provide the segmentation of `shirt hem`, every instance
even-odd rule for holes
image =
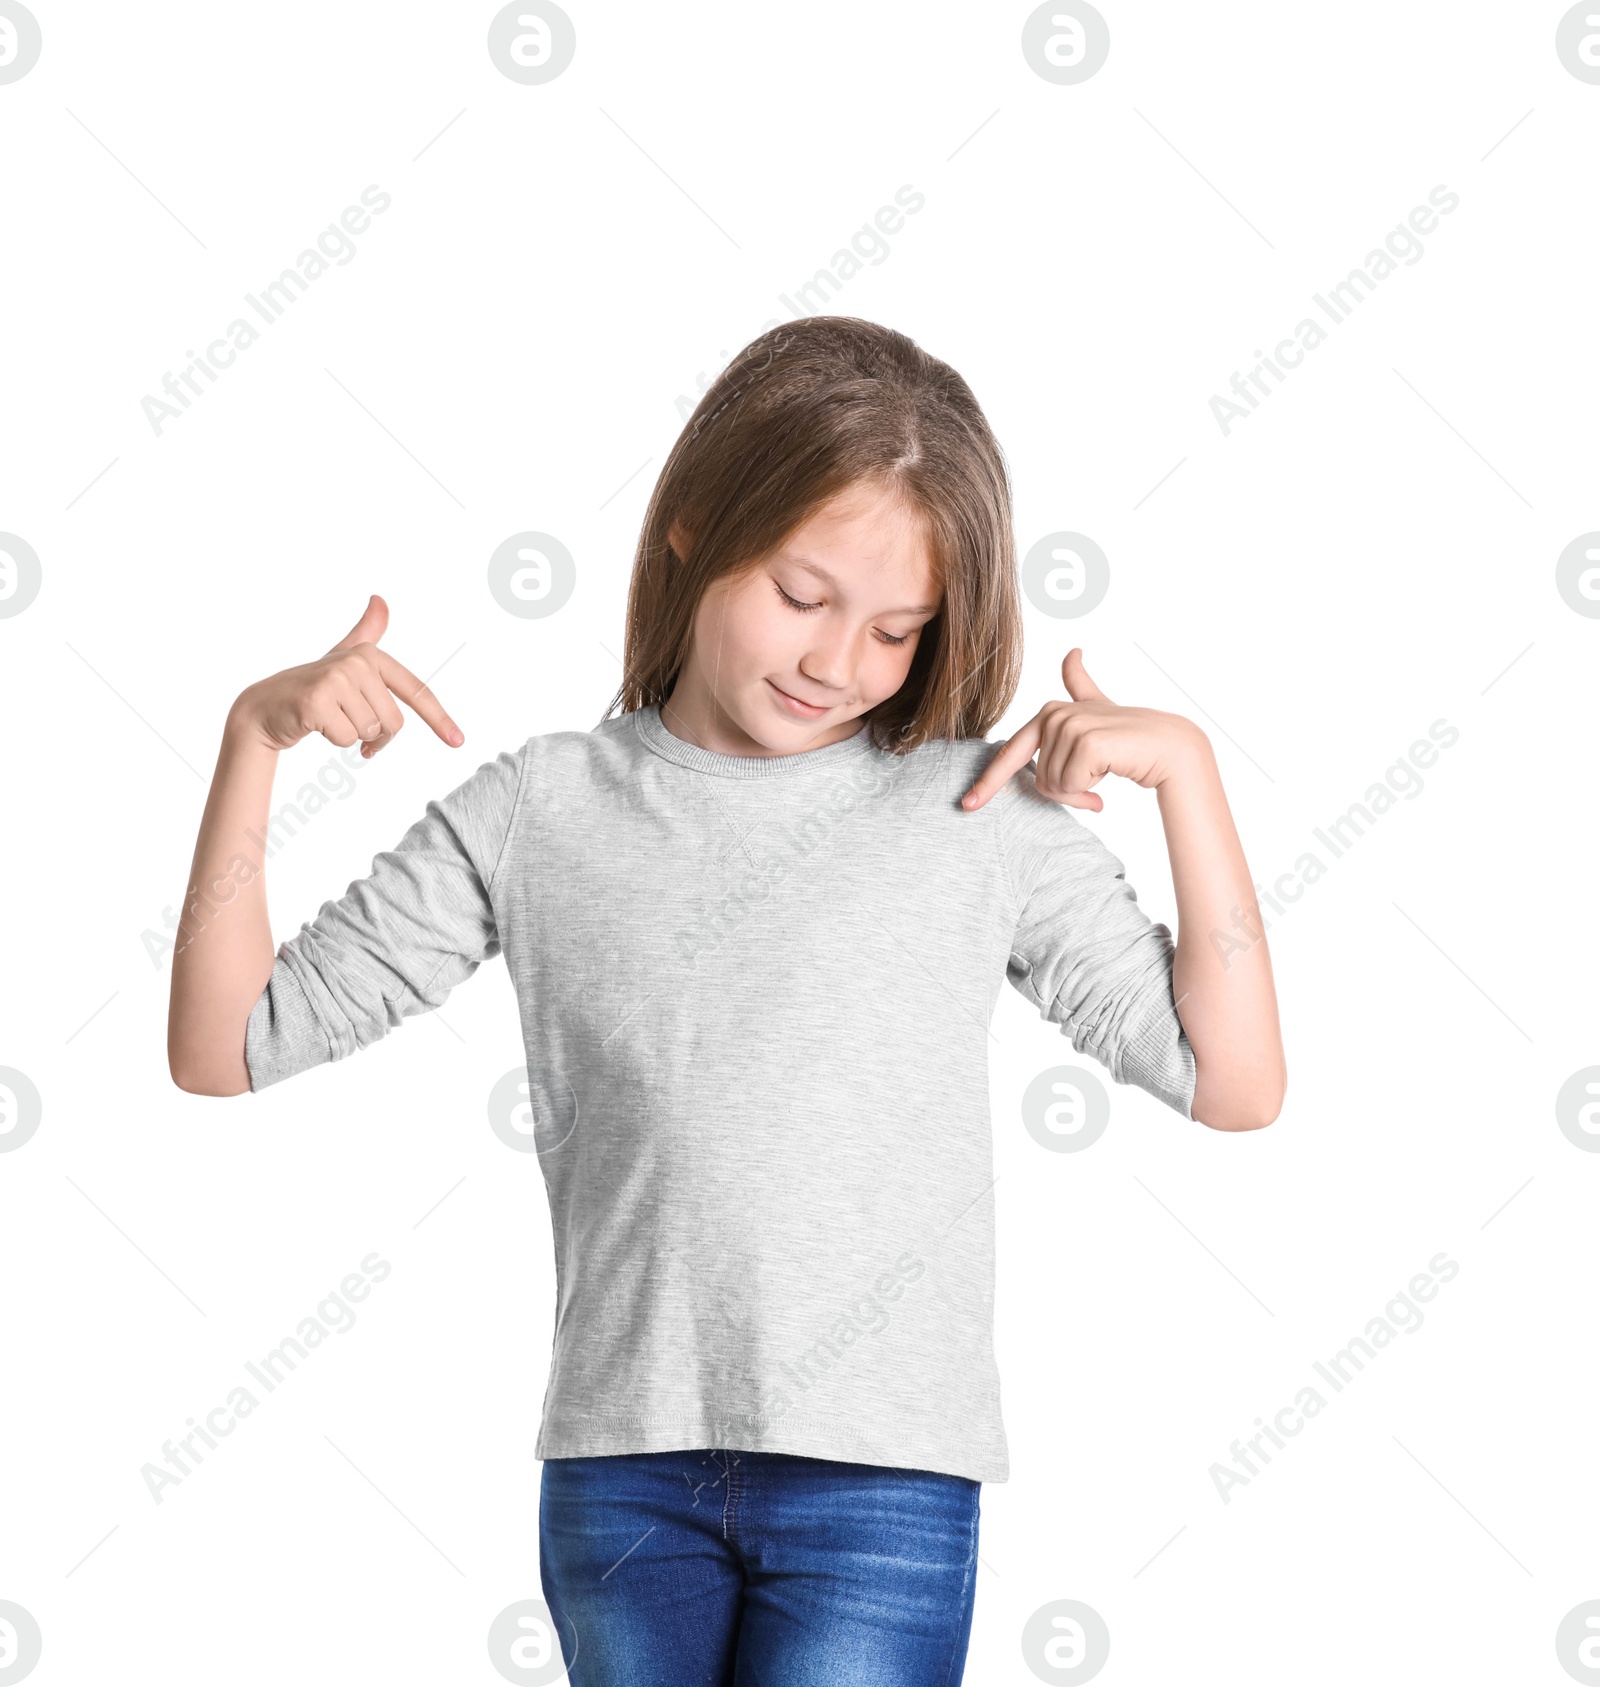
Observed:
[[[311,993],[302,982],[285,952],[287,945],[280,947],[268,982],[246,1018],[245,1063],[253,1094],[322,1063],[338,1058],[337,1047]]]
[[[787,1412],[779,1414],[734,1413],[718,1416],[703,1414],[636,1414],[551,1422],[542,1425],[535,1445],[535,1458],[591,1457],[707,1448],[779,1453],[895,1469],[928,1471],[996,1485],[1009,1480],[1009,1461],[1004,1445],[976,1451],[925,1437],[905,1435],[903,1427],[877,1433],[845,1420]]]
[[[1125,1080],[1142,1087],[1188,1120],[1193,1121],[1192,1106],[1197,1077],[1194,1053],[1171,1000],[1170,985],[1163,1000],[1155,1001],[1144,1018],[1133,1026],[1126,1037],[1122,1058]]]

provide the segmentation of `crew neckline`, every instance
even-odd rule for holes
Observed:
[[[853,736],[812,750],[782,755],[747,757],[730,755],[689,743],[673,734],[662,721],[659,704],[651,703],[631,712],[636,729],[643,742],[664,759],[705,773],[734,777],[788,777],[822,768],[837,768],[840,764],[854,761],[873,752],[868,723],[864,721]]]

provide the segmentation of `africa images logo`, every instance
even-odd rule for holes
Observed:
[[[16,0],[0,0],[0,85],[18,81],[32,69],[39,59],[42,43],[40,26],[33,14]]]
[[[1557,27],[1556,46],[1558,56],[1563,66],[1577,79],[1593,84],[1600,84],[1600,0],[1584,0],[1563,15]]]

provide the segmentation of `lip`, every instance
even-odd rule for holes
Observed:
[[[769,679],[767,682],[772,688],[780,702],[790,711],[801,718],[814,720],[829,712],[830,706],[810,704],[786,692]]]

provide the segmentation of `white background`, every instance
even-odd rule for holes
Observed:
[[[1072,1047],[1006,990],[992,1063],[1000,1250],[997,1333],[1013,1480],[985,1487],[969,1683],[1027,1682],[1022,1625],[1051,1600],[1082,1600],[1110,1627],[1105,1683],[1561,1682],[1556,1625],[1600,1589],[1595,1560],[1594,1159],[1556,1128],[1557,1089],[1596,1061],[1593,682],[1600,627],[1557,595],[1556,556],[1599,522],[1595,301],[1599,95],[1556,57],[1557,5],[1104,6],[1112,52],[1091,80],[1057,87],[1024,62],[1021,6],[571,4],[577,57],[548,85],[519,86],[489,61],[489,6],[65,7],[41,2],[42,58],[0,94],[5,216],[1,525],[40,554],[38,600],[0,625],[6,788],[0,1060],[39,1086],[43,1124],[0,1168],[0,1586],[44,1631],[37,1682],[497,1681],[484,1642],[495,1613],[538,1592],[535,1433],[552,1333],[553,1266],[540,1166],[490,1132],[484,1100],[522,1051],[502,962],[370,1052],[252,1098],[188,1097],[166,1073],[167,964],[146,947],[181,894],[226,707],[247,682],[325,651],[379,590],[392,609],[386,646],[433,685],[468,737],[452,751],[417,722],[270,864],[275,936],[293,932],[444,791],[529,733],[593,727],[617,685],[625,588],[648,491],[699,387],[908,183],[927,203],[828,307],[901,328],[970,381],[1013,467],[1020,548],[1062,528],[1092,535],[1112,564],[1105,602],[1079,621],[1028,610],[1026,678],[996,740],[1061,692],[1060,660],[1075,643],[1111,698],[1191,715],[1212,737],[1252,872],[1268,886],[1442,718],[1460,739],[1270,930],[1291,1082],[1273,1127],[1230,1137],[1114,1085],[1111,1128],[1088,1152],[1050,1153],[1021,1127],[1021,1091]],[[139,1474],[375,1249],[394,1266],[360,1313],[158,1506]],[[394,203],[282,319],[158,436],[140,405],[374,182]],[[1443,1249],[1460,1275],[1267,1469],[1223,1504],[1210,1473]],[[1208,405],[1443,183],[1461,204],[1259,410],[1224,436]],[[520,529],[556,533],[577,559],[577,590],[548,620],[507,615],[486,589],[490,551]],[[1113,779],[1094,827],[1157,919],[1177,918],[1155,799]],[[282,758],[285,799],[337,753],[314,739]]]

